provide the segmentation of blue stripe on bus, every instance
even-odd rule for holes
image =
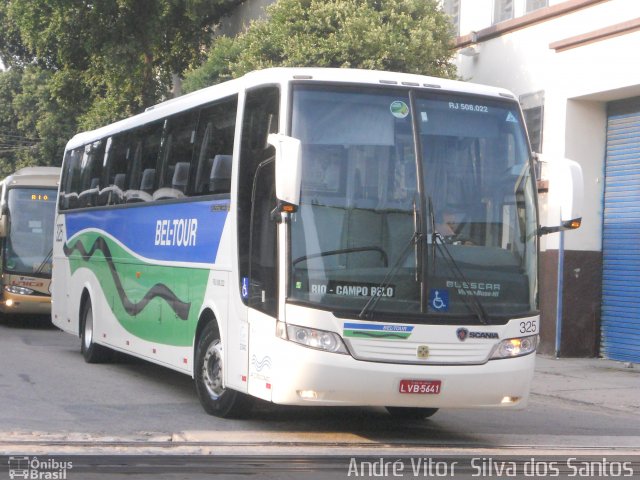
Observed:
[[[388,331],[411,332],[414,328],[414,326],[400,325],[370,324],[356,323],[345,323],[343,328],[347,329],[372,330],[379,331]]]
[[[214,263],[216,258],[221,236],[228,213],[229,199],[182,203],[155,204],[137,208],[117,208],[106,210],[83,210],[66,213],[67,240],[85,229],[95,229],[103,231],[116,239],[134,253],[152,260],[203,263]]]

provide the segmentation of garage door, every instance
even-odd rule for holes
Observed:
[[[601,353],[607,358],[623,361],[640,362],[640,98],[611,103],[608,110],[607,147],[605,165],[605,184],[603,242],[603,285],[601,339]]]

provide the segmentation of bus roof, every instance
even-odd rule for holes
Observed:
[[[232,95],[246,88],[269,84],[283,84],[289,81],[307,81],[351,84],[355,83],[375,85],[393,85],[428,89],[443,91],[516,99],[515,95],[504,89],[466,82],[420,75],[372,70],[328,68],[291,68],[279,67],[250,72],[242,77],[199,90],[164,102],[148,108],[145,112],[97,129],[77,134],[69,141],[66,148],[71,149],[102,139],[137,126],[146,124],[218,99]]]
[[[11,175],[7,177],[2,181],[7,187],[18,186],[26,186],[57,187],[59,182],[60,174],[60,167],[26,167],[16,171]]]

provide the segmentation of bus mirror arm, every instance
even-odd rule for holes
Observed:
[[[270,215],[270,219],[277,223],[281,223],[285,214],[295,213],[297,210],[297,206],[277,199],[277,205],[271,210]]]
[[[301,144],[300,140],[286,135],[278,134],[270,134],[267,139],[268,143],[274,146],[276,162],[275,171],[276,196],[278,200],[278,207],[281,212],[291,213],[295,212],[300,201],[301,177]]]
[[[581,226],[582,218],[575,219],[563,222],[561,225],[552,227],[546,227],[540,226],[538,230],[538,235],[542,236],[547,234],[556,233],[561,231],[572,230],[579,228]]]

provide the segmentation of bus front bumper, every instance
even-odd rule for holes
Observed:
[[[51,299],[49,296],[41,295],[20,295],[4,291],[0,300],[0,312],[11,315],[12,314],[26,314],[43,315],[50,314],[51,310]]]
[[[519,409],[526,407],[535,363],[535,353],[520,357],[488,361],[480,365],[415,365],[359,361],[348,355],[328,353],[300,346],[291,342],[279,340],[277,351],[272,388],[272,402],[280,404],[298,405],[383,406],[438,408],[483,408],[487,407]],[[400,393],[402,380],[440,382],[439,393]]]

